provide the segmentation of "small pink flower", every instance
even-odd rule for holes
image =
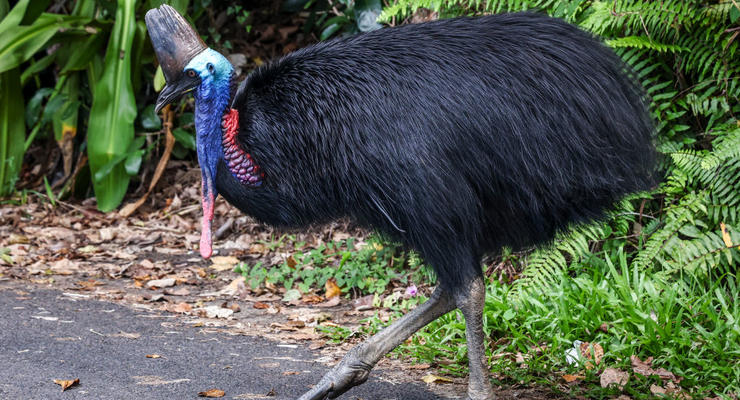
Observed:
[[[405,296],[409,297],[413,297],[416,296],[418,291],[416,286],[412,284],[411,286],[407,287],[405,292]]]

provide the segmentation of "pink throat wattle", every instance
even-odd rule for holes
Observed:
[[[224,115],[222,124],[223,132],[223,137],[222,141],[224,154],[224,158],[233,176],[245,185],[256,187],[260,186],[264,177],[264,173],[251,156],[243,150],[236,140],[239,128],[239,115],[237,109],[228,109]]]

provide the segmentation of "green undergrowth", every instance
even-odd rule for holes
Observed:
[[[653,357],[653,367],[666,369],[681,379],[679,386],[695,398],[740,393],[740,296],[735,275],[725,272],[707,275],[699,273],[662,274],[631,260],[624,245],[593,254],[559,273],[545,290],[539,285],[520,286],[489,279],[484,317],[488,361],[494,381],[498,385],[534,384],[550,386],[553,390],[595,398],[626,394],[636,398],[651,398],[650,386],[665,384],[657,376],[647,377],[633,373],[629,357],[636,356],[643,360]],[[316,327],[332,341],[364,340],[425,300],[425,296],[405,297],[396,289],[430,281],[430,271],[417,256],[374,236],[362,241],[351,239],[329,242],[310,249],[290,235],[263,244],[271,251],[293,252],[285,262],[271,266],[242,264],[235,269],[244,275],[252,289],[272,285],[300,295],[321,293],[327,280],[334,279],[346,298],[375,294],[376,315],[362,321],[358,329],[332,325]],[[457,310],[433,322],[395,350],[394,355],[430,364],[444,374],[463,376],[467,374],[467,351],[465,341],[465,320]],[[568,363],[566,356],[575,341],[597,343],[604,348],[604,357],[596,368],[586,368],[582,362]],[[623,390],[600,387],[600,374],[606,368],[617,368],[630,374],[630,380]],[[576,383],[566,386],[562,378],[564,374],[580,376]]]
[[[275,285],[285,289],[287,295],[315,294],[321,292],[330,278],[341,289],[342,293],[357,297],[370,294],[382,294],[397,287],[406,287],[415,283],[433,283],[435,279],[432,273],[415,253],[403,251],[399,245],[387,243],[377,236],[371,236],[359,243],[353,238],[325,243],[312,248],[305,248],[305,243],[295,241],[293,237],[286,235],[277,240],[265,244],[269,250],[279,248],[290,251],[291,255],[280,264],[268,266],[260,262],[254,265],[240,264],[234,270],[246,277],[247,284],[254,290],[263,285]]]
[[[650,386],[666,384],[658,376],[646,377],[633,372],[629,357],[636,356],[643,360],[653,357],[652,366],[664,368],[682,379],[679,386],[695,399],[713,396],[729,398],[740,391],[740,296],[735,278],[729,275],[720,276],[713,282],[688,276],[667,281],[628,265],[624,252],[615,256],[618,264],[594,258],[585,263],[586,269],[575,275],[563,274],[548,292],[527,291],[525,295],[512,293],[512,286],[492,280],[488,285],[484,319],[489,365],[496,385],[534,384],[545,385],[570,394],[598,398],[627,394],[635,398],[652,398]],[[454,311],[433,322],[395,350],[395,355],[430,364],[451,375],[463,376],[467,374],[467,351],[465,341],[465,322],[460,311]],[[575,340],[599,344],[604,350],[604,357],[596,368],[586,368],[584,362],[569,363],[565,357]],[[355,332],[339,326],[321,330],[337,342],[358,335],[360,339],[375,333],[387,325],[376,315]],[[617,368],[630,374],[629,382],[623,390],[600,387],[600,374],[606,368]],[[576,383],[566,386],[562,378],[564,374],[580,376]]]

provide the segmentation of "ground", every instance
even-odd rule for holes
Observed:
[[[215,257],[204,261],[198,253],[200,207],[197,185],[198,167],[172,162],[163,182],[179,182],[169,186],[160,183],[156,197],[126,219],[115,213],[100,214],[90,202],[74,203],[56,201],[54,205],[41,195],[30,195],[19,204],[0,207],[0,280],[0,306],[7,311],[0,318],[0,338],[5,350],[0,356],[0,390],[4,398],[119,398],[122,393],[136,393],[144,398],[159,398],[167,392],[190,397],[212,388],[226,391],[226,398],[294,398],[312,384],[354,344],[362,340],[362,334],[336,345],[317,326],[340,326],[356,330],[364,318],[388,312],[381,307],[360,307],[349,293],[327,299],[321,291],[313,291],[298,299],[284,302],[285,289],[268,285],[253,290],[233,268],[236,263],[279,265],[291,256],[284,247],[271,245],[283,234],[255,223],[222,201],[217,207]],[[444,374],[432,366],[394,355],[379,362],[370,382],[343,397],[349,399],[416,399],[455,398],[465,392],[466,379],[451,378],[426,384],[423,377]],[[307,247],[353,235],[362,239],[367,233],[344,222],[291,233]],[[501,397],[542,398],[548,391],[510,388],[500,391]],[[62,395],[54,379],[81,381]],[[432,288],[420,286],[419,291],[429,293]],[[156,359],[146,358],[146,354],[162,356]]]

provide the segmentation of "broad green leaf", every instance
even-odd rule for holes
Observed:
[[[93,177],[95,182],[101,182],[117,167],[118,167],[125,161],[133,154],[138,151],[140,151],[139,149],[145,142],[145,137],[138,137],[131,143],[126,151],[122,154],[118,155],[109,162],[99,168]]]
[[[78,116],[78,112],[80,104],[78,99],[79,95],[79,74],[75,73],[69,77],[60,91],[62,93],[61,96],[65,98],[65,102],[60,109],[55,112],[52,121],[55,139],[59,142],[73,138],[77,134]]]
[[[33,78],[35,76],[40,72],[47,69],[54,62],[56,58],[56,53],[51,53],[38,60],[31,60],[31,64],[29,67],[25,68],[21,75],[21,85],[25,86],[29,79]]]
[[[125,156],[134,136],[133,124],[137,113],[131,78],[131,53],[133,40],[136,33],[135,14],[135,0],[118,0],[114,27],[108,45],[101,80],[96,83],[88,126],[87,140],[89,161],[92,174],[97,177],[100,169],[115,159]],[[123,165],[117,164],[100,180],[92,179],[99,210],[106,212],[112,210],[120,204],[127,190],[129,178]]]
[[[33,126],[37,121],[39,119],[42,108],[42,104],[45,98],[49,97],[54,90],[51,88],[41,88],[34,94],[28,102],[25,112],[26,126]]]
[[[7,14],[9,10],[9,5],[8,0],[0,0],[0,20],[2,20]]]
[[[341,28],[341,25],[334,23],[329,25],[324,29],[320,35],[320,40],[325,40],[332,36],[335,33]]]
[[[196,150],[196,141],[194,135],[187,131],[181,128],[177,128],[172,131],[173,135],[178,143],[179,143],[184,147],[190,150]]]
[[[127,173],[132,176],[138,174],[142,161],[143,154],[146,152],[142,149],[129,154],[126,158],[124,165]]]
[[[30,0],[20,0],[0,23],[0,62],[0,72],[6,71],[17,66],[28,59],[45,45],[48,40],[52,38],[60,28],[70,28],[84,23],[90,19],[83,17],[43,13],[29,25],[21,25]]]
[[[154,105],[148,105],[142,112],[140,118],[141,125],[145,130],[150,131],[157,131],[161,129],[162,125],[161,120],[155,111]]]
[[[0,196],[8,195],[13,192],[16,179],[21,166],[24,152],[25,131],[24,114],[24,105],[22,88],[20,84],[20,75],[18,69],[13,69],[0,74]]]
[[[159,93],[164,87],[166,83],[161,66],[158,66],[155,73],[153,81],[154,90]]]
[[[82,43],[72,48],[66,62],[62,65],[61,74],[65,74],[72,71],[85,70],[93,58],[105,44],[106,35],[102,33],[98,33],[90,36]]]

